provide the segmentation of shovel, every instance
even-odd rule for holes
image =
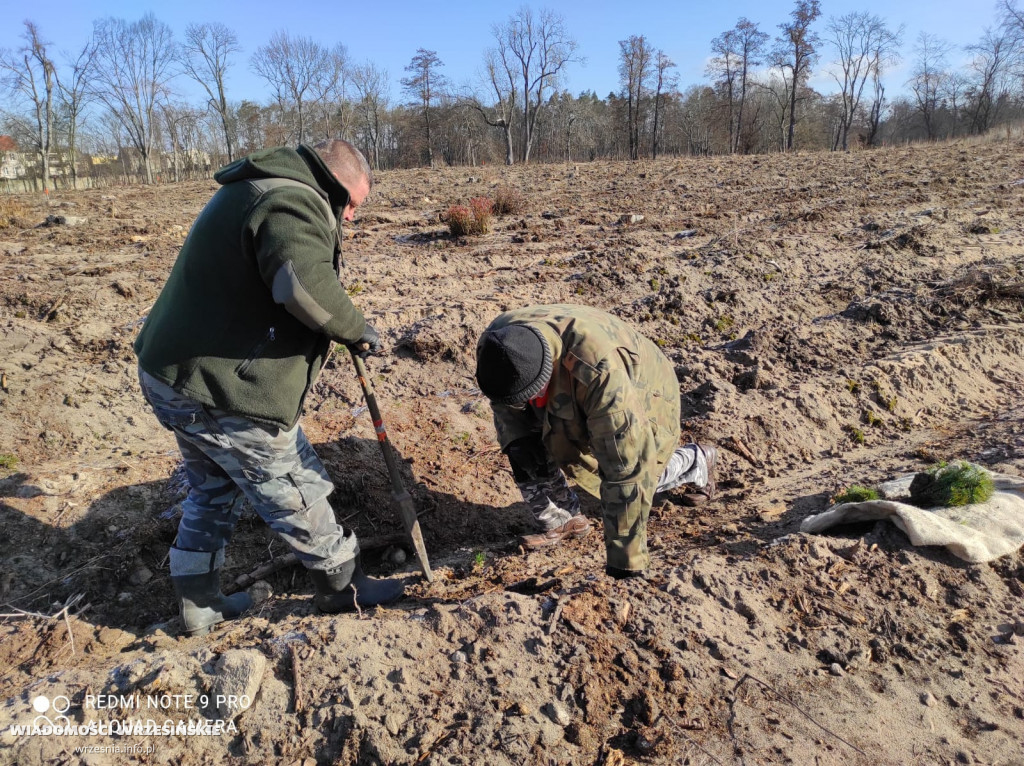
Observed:
[[[433,582],[434,578],[429,562],[414,503],[410,495],[405,489],[371,384],[368,377],[363,360],[357,353],[351,352],[359,381],[363,391],[367,407],[371,415],[379,444],[383,455],[391,482],[392,498],[398,509],[407,533],[411,540],[422,571],[428,582]]]

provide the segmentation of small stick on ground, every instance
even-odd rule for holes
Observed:
[[[300,713],[303,709],[302,700],[301,671],[300,662],[298,654],[298,650],[295,644],[290,644],[291,658],[291,664],[293,679],[293,707],[296,714]]]
[[[781,700],[795,709],[808,720],[820,729],[857,752],[867,757],[867,753],[821,724],[796,703],[770,685],[749,673],[745,673],[739,680],[733,690],[734,694],[738,691],[739,687],[749,680],[753,681],[772,693]]]
[[[72,655],[76,654],[72,628],[70,622],[68,614],[68,607],[66,604],[61,611],[67,629]]]
[[[250,572],[237,577],[235,581],[228,589],[227,594],[233,593],[246,588],[276,572],[298,564],[299,560],[294,553],[288,553],[256,568]],[[360,549],[365,551],[395,545],[408,544],[408,537],[403,534],[392,534],[359,539]]]
[[[243,589],[275,572],[289,567],[298,563],[298,556],[292,552],[273,560],[253,570],[249,573],[241,575],[235,580],[232,590],[232,592]]]
[[[713,761],[721,766],[724,766],[724,764],[685,732],[682,727],[677,724],[671,716],[663,712],[662,714],[665,719],[669,721],[673,728],[689,742],[700,750]]]
[[[747,460],[756,467],[763,467],[763,463],[754,456],[752,452],[748,449],[744,443],[734,436],[730,436],[726,441],[725,446]]]
[[[556,606],[549,621],[546,632],[548,635],[552,635],[555,631],[558,625],[558,622],[561,615],[564,604],[559,602]]]

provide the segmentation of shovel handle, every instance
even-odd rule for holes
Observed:
[[[414,503],[405,488],[371,383],[367,374],[363,359],[353,350],[352,356],[358,377],[384,459],[392,488],[392,498],[397,506],[404,525],[413,545],[424,576],[430,583],[434,579],[428,558]]]

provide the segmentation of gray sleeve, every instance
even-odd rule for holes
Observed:
[[[272,295],[274,300],[285,307],[287,311],[309,328],[320,332],[332,317],[331,313],[321,306],[303,286],[296,275],[293,265],[290,261],[283,264],[274,275],[272,283]]]

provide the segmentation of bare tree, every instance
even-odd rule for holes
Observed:
[[[711,153],[711,137],[712,111],[715,99],[713,91],[709,88],[700,86],[690,86],[683,96],[683,118],[680,126],[686,141],[686,149],[689,154],[698,155],[707,155]]]
[[[374,64],[368,62],[362,66],[356,67],[352,74],[352,82],[359,99],[355,107],[358,127],[358,131],[361,135],[364,152],[373,168],[379,170],[381,166],[382,144],[385,131],[385,124],[390,96],[387,71],[378,69]]]
[[[942,84],[942,98],[946,105],[949,112],[951,124],[947,130],[948,135],[956,135],[965,116],[969,102],[969,97],[972,92],[973,85],[966,75],[960,71],[953,71],[944,80]]]
[[[208,97],[208,107],[219,116],[226,148],[228,163],[234,160],[237,143],[237,130],[226,96],[225,81],[231,55],[240,51],[236,34],[221,22],[190,24],[186,27],[185,40],[181,48],[183,71],[203,87]]]
[[[94,39],[90,39],[73,59],[68,58],[66,75],[58,78],[61,110],[67,132],[68,154],[72,184],[73,188],[78,188],[77,149],[79,130],[82,124],[85,111],[93,97],[89,88],[96,50]]]
[[[412,75],[402,79],[401,83],[406,93],[416,100],[424,121],[427,158],[430,167],[434,167],[434,159],[431,132],[431,112],[433,103],[446,86],[446,78],[436,70],[445,65],[434,51],[419,48],[409,64],[404,69]]]
[[[94,94],[119,120],[132,144],[141,156],[146,182],[153,183],[152,156],[157,119],[156,110],[158,101],[166,92],[169,82],[174,75],[173,65],[177,58],[176,48],[170,27],[159,21],[150,12],[137,21],[130,23],[122,19],[108,18],[95,23],[94,34],[96,45]]]
[[[644,36],[633,35],[627,39],[619,42],[620,50],[619,77],[625,94],[627,109],[627,129],[630,159],[638,160],[640,152],[640,138],[643,103],[649,96],[652,75],[654,71],[654,51]]]
[[[891,31],[880,17],[863,12],[852,12],[841,17],[829,19],[826,28],[827,37],[837,54],[837,69],[832,70],[831,74],[840,86],[841,124],[832,148],[847,150],[849,146],[849,132],[859,108],[866,83],[871,79],[874,83],[874,97],[871,113],[876,133],[885,91],[881,81],[881,71],[896,56],[902,30]]]
[[[315,116],[314,122],[319,125],[319,134],[322,139],[333,138],[344,135],[350,121],[350,108],[347,97],[347,89],[350,67],[347,50],[340,42],[327,52],[326,63],[319,76],[313,83],[310,110]]]
[[[819,0],[796,0],[796,6],[791,13],[792,22],[779,24],[782,33],[777,39],[777,44],[774,52],[775,64],[782,72],[785,80],[787,70],[789,74],[787,82],[789,97],[788,116],[789,120],[787,132],[786,148],[791,151],[794,147],[795,128],[797,122],[796,109],[799,89],[806,81],[810,73],[810,69],[817,57],[816,46],[820,40],[809,28],[821,14]]]
[[[522,93],[521,156],[523,161],[528,163],[538,118],[543,106],[546,92],[556,88],[559,77],[568,64],[577,60],[575,53],[578,45],[568,34],[561,16],[549,10],[542,10],[536,18],[528,7],[523,6],[503,25],[494,27],[493,32],[503,59],[517,66],[517,80]]]
[[[726,93],[729,113],[729,153],[738,151],[743,128],[744,109],[750,82],[751,70],[759,66],[768,35],[760,31],[757,25],[745,18],[740,18],[735,27],[712,40],[712,51],[718,54],[708,65],[708,71]]]
[[[513,131],[514,120],[517,113],[517,100],[516,71],[512,64],[510,50],[500,44],[497,48],[488,50],[485,54],[485,71],[483,78],[486,83],[486,88],[494,98],[493,107],[484,107],[482,98],[475,96],[470,101],[489,126],[500,129],[504,140],[506,166],[515,162],[514,152]]]
[[[283,112],[293,108],[296,114],[295,139],[300,143],[305,141],[307,112],[309,104],[322,97],[325,90],[324,85],[334,70],[335,61],[328,50],[311,39],[304,37],[293,37],[286,32],[276,32],[268,44],[257,49],[251,60],[251,66],[254,72],[265,80],[272,89],[276,100]]]
[[[1009,66],[1016,51],[1013,31],[1004,27],[996,32],[987,28],[980,42],[965,49],[973,56],[969,68],[971,73],[967,94],[969,106],[972,133],[981,134],[988,130],[995,122],[1006,89],[1005,78],[1009,72]]]
[[[48,190],[51,176],[49,155],[53,144],[53,128],[54,118],[53,97],[57,82],[55,68],[47,48],[48,44],[41,39],[36,23],[26,20],[24,24],[25,30],[22,34],[25,44],[16,52],[0,51],[0,68],[5,86],[15,98],[24,102],[31,109],[32,121],[24,124],[22,132],[32,135],[34,148],[39,155],[41,161],[43,190]],[[22,117],[12,114],[11,119],[22,122]]]
[[[914,49],[916,57],[912,76],[908,83],[913,94],[915,111],[921,116],[928,139],[933,140],[937,137],[935,119],[940,102],[944,84],[949,75],[946,58],[952,49],[951,45],[934,35],[922,32],[918,37]]]
[[[677,75],[668,73],[669,69],[677,66],[663,51],[659,50],[655,56],[656,82],[654,101],[654,119],[652,131],[652,159],[656,159],[658,151],[659,135],[659,119],[661,115],[663,98],[667,90],[674,90],[677,86],[678,79]]]
[[[712,52],[716,54],[708,63],[706,70],[713,83],[725,97],[728,117],[729,151],[734,153],[736,128],[735,111],[738,87],[737,82],[740,72],[740,53],[736,30],[728,30],[712,40],[711,44]]]

